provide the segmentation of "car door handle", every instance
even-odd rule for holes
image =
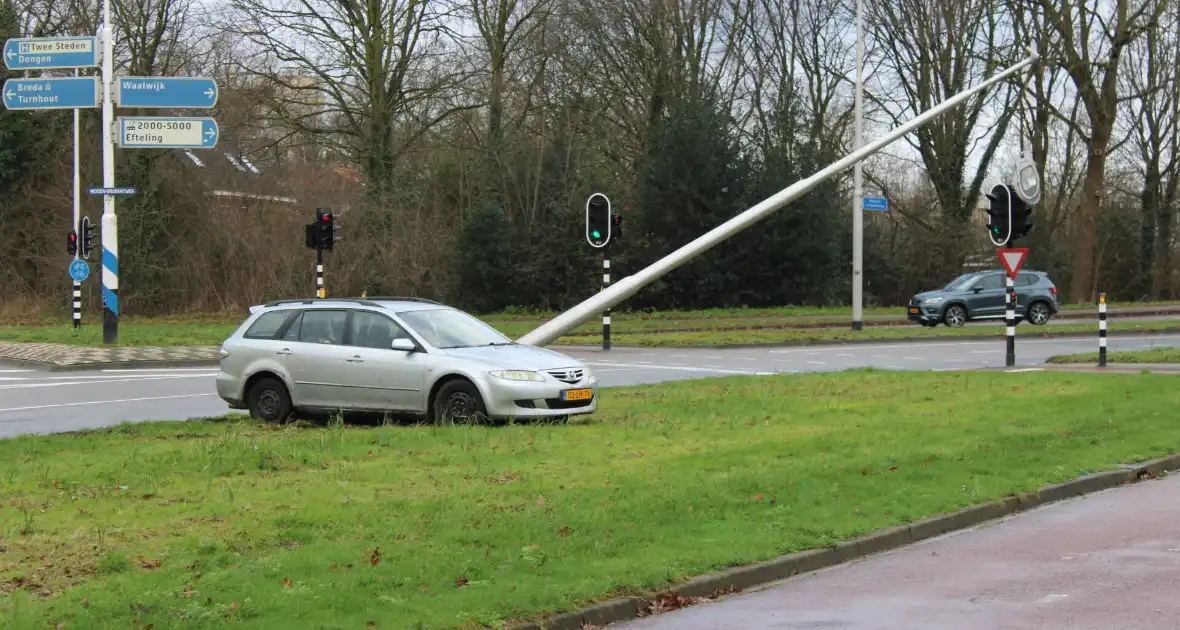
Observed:
[[[353,357],[345,360],[348,362],[359,363],[364,362],[364,359],[359,356],[360,355],[356,355]]]
[[[277,351],[276,350],[276,354],[281,355],[289,355],[294,354],[288,348],[284,348],[284,349]]]

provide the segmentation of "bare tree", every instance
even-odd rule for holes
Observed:
[[[1097,220],[1119,104],[1128,98],[1118,93],[1118,77],[1121,60],[1127,47],[1156,25],[1166,4],[1165,0],[1114,0],[1109,14],[1101,14],[1089,0],[1025,0],[1041,15],[1053,35],[1048,52],[1069,75],[1087,115],[1088,130],[1076,124],[1076,131],[1085,138],[1087,147],[1086,166],[1078,208],[1073,218],[1073,249],[1070,297],[1074,302],[1093,301],[1096,292],[1095,251],[1097,244]]]
[[[1132,135],[1133,164],[1143,187],[1138,193],[1141,207],[1141,235],[1139,257],[1139,268],[1145,295],[1158,299],[1163,296],[1171,264],[1172,226],[1180,183],[1180,80],[1176,77],[1180,68],[1180,55],[1176,52],[1180,43],[1180,20],[1175,6],[1161,16],[1158,27],[1147,31],[1144,37],[1127,48],[1127,70],[1123,74],[1126,93],[1138,96],[1129,101],[1125,119]]]
[[[447,6],[431,0],[232,0],[222,27],[243,36],[256,50],[242,50],[239,64],[243,71],[274,87],[271,103],[276,117],[295,133],[322,138],[352,153],[366,175],[370,199],[385,199],[395,190],[396,164],[412,145],[439,122],[455,112],[475,105],[455,103],[453,96],[469,72],[444,57],[449,39]]]
[[[1006,14],[996,0],[944,0],[936,3],[923,0],[866,3],[872,31],[882,47],[897,90],[904,97],[899,104],[907,116],[894,114],[894,124],[920,113],[994,74],[1011,60],[1012,48],[1003,42]],[[978,93],[963,104],[915,131],[910,142],[921,156],[942,213],[952,232],[946,235],[945,263],[956,267],[966,253],[963,239],[993,158],[1013,115],[1015,90],[1008,86]],[[968,174],[968,157],[980,143],[984,144],[977,166]],[[995,119],[988,124],[989,114]]]

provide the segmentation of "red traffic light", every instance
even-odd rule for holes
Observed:
[[[69,233],[69,239],[72,243],[77,241],[77,235],[73,233]]]
[[[326,214],[322,216],[322,220],[325,221],[330,221],[332,217],[331,216],[330,214]]]

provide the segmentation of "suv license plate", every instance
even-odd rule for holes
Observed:
[[[912,314],[917,314],[919,313],[919,309],[917,308],[913,308],[913,307],[909,309],[909,312]]]
[[[566,390],[562,392],[562,401],[573,401],[590,400],[593,396],[593,390],[588,388],[586,389]]]

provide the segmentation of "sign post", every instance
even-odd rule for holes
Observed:
[[[1016,296],[1014,288],[1015,279],[1029,251],[1027,248],[998,248],[997,252],[1006,270],[1005,313],[1006,337],[1006,366],[1012,368],[1015,364],[1015,310]]]
[[[99,66],[102,59],[102,50],[96,36],[63,36],[38,38],[12,38],[5,41],[0,56],[9,70],[31,71],[73,69],[74,77],[34,78],[10,79],[0,88],[0,97],[6,109],[19,110],[73,109],[73,203],[71,226],[80,226],[79,108],[97,108],[101,101],[98,76],[80,76],[80,69]],[[71,299],[74,329],[81,327],[81,284],[89,274],[89,266],[78,258],[81,247],[75,246],[69,271],[72,282]],[[83,239],[85,235],[78,233],[75,238]]]

